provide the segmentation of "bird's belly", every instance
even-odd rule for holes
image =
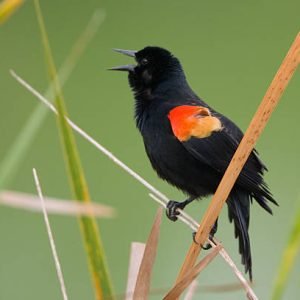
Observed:
[[[198,197],[205,196],[214,192],[221,178],[219,174],[214,171],[211,167],[196,160],[182,145],[174,136],[160,136],[155,138],[156,139],[151,138],[150,141],[144,138],[144,141],[147,154],[153,167],[161,178],[180,189],[186,193]]]

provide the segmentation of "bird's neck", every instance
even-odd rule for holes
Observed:
[[[141,130],[143,123],[149,116],[148,116],[151,106],[156,106],[164,103],[177,102],[183,102],[191,97],[194,93],[188,84],[184,76],[181,78],[176,77],[176,80],[170,78],[164,81],[158,85],[154,87],[145,87],[141,89],[134,90],[135,102],[135,116],[137,127]]]

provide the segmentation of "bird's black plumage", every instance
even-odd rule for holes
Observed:
[[[129,82],[135,96],[135,117],[137,126],[143,138],[146,151],[152,165],[160,177],[181,190],[189,196],[191,201],[214,193],[243,135],[242,131],[230,120],[210,107],[194,93],[188,84],[179,60],[168,51],[158,47],[147,47],[137,52],[132,51],[130,56],[134,56],[137,64],[129,67],[119,67],[119,70],[129,70]],[[252,261],[248,231],[250,212],[250,203],[254,198],[257,203],[270,213],[272,212],[268,204],[269,201],[277,204],[263,179],[263,172],[267,169],[259,158],[255,149],[248,159],[227,200],[229,220],[234,223],[235,236],[239,239],[239,250],[246,271],[252,279]],[[169,115],[173,109],[184,105],[208,108],[212,116],[220,120],[223,129],[211,133],[208,137],[200,138],[196,136],[192,136],[186,140],[180,140],[174,134],[170,120]]]

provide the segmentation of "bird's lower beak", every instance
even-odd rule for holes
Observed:
[[[135,67],[135,65],[133,64],[129,64],[127,65],[123,65],[115,67],[109,68],[108,70],[124,71],[133,72]]]
[[[127,64],[129,65],[124,65],[110,68],[107,70],[111,70],[124,71],[133,72],[136,65],[132,64]],[[135,59],[135,55],[137,51],[132,50],[114,49],[113,50],[115,51],[131,57],[134,57]]]

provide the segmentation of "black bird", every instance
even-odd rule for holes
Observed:
[[[177,220],[177,208],[182,209],[191,202],[214,193],[227,167],[243,136],[242,131],[232,121],[213,109],[194,93],[187,81],[179,60],[167,50],[159,47],[146,47],[139,51],[115,49],[116,51],[135,58],[136,64],[128,65],[112,68],[112,70],[128,71],[129,83],[135,97],[135,118],[137,127],[142,135],[147,155],[158,176],[183,191],[188,197],[185,201],[181,202],[172,201],[168,202],[167,217],[173,221]],[[263,179],[263,174],[267,169],[259,158],[258,153],[254,150],[248,159],[233,188],[227,200],[229,221],[234,223],[235,236],[239,241],[239,250],[246,273],[249,272],[250,281],[252,278],[252,262],[249,236],[248,232],[250,213],[250,203],[253,199],[268,212],[272,214],[269,201],[277,205],[267,185]],[[211,232],[211,237],[217,231],[217,221]]]

